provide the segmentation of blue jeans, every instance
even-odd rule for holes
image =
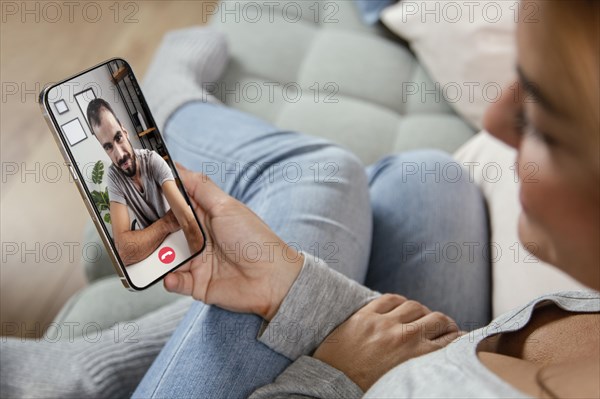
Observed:
[[[486,250],[488,239],[487,214],[481,194],[464,173],[458,177],[456,165],[447,155],[437,151],[419,151],[388,157],[365,170],[355,156],[323,139],[277,129],[264,121],[223,106],[194,102],[181,107],[168,122],[165,135],[171,154],[186,167],[206,173],[224,190],[249,206],[284,240],[327,261],[330,267],[380,292],[395,292],[420,301],[432,309],[448,313],[466,330],[487,324],[490,318],[490,267]],[[290,364],[290,360],[259,343],[256,338],[262,319],[255,315],[234,313],[196,301],[192,306],[135,391],[134,397],[176,397],[245,398],[256,389],[271,382]]]

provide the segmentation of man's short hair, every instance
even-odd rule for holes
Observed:
[[[100,126],[101,122],[100,117],[102,109],[104,108],[112,114],[119,125],[122,125],[108,102],[101,98],[96,98],[89,103],[87,109],[87,118],[92,128],[92,134],[95,134],[92,126]]]

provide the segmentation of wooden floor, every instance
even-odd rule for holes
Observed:
[[[111,57],[120,56],[128,60],[141,79],[164,33],[175,28],[203,24],[206,19],[203,14],[214,1],[183,1],[77,2],[70,13],[63,2],[2,2],[2,15],[0,35],[0,80],[2,84],[2,99],[0,113],[0,132],[2,175],[0,221],[1,226],[0,309],[1,335],[39,335],[71,295],[86,284],[80,261],[83,247],[82,230],[88,215],[75,186],[70,182],[67,170],[36,103],[37,95],[44,84],[58,80]],[[60,14],[49,3],[63,7]]]

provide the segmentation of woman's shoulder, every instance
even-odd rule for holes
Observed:
[[[508,323],[513,322],[517,320],[521,322],[526,321],[530,318],[533,310],[539,306],[548,302],[552,302],[562,309],[569,312],[600,312],[600,293],[590,289],[591,290],[571,291],[562,291],[543,295],[534,299],[528,303],[504,314],[492,321],[491,325],[500,326],[504,326]]]

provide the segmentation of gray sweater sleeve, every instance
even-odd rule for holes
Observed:
[[[363,396],[361,389],[340,371],[320,361],[309,356],[334,329],[367,303],[380,294],[361,285],[329,267],[320,259],[304,252],[305,262],[301,271],[271,322],[264,324],[259,333],[258,339],[273,350],[295,361],[273,383],[259,389],[251,395],[251,399],[276,398],[353,398]]]

